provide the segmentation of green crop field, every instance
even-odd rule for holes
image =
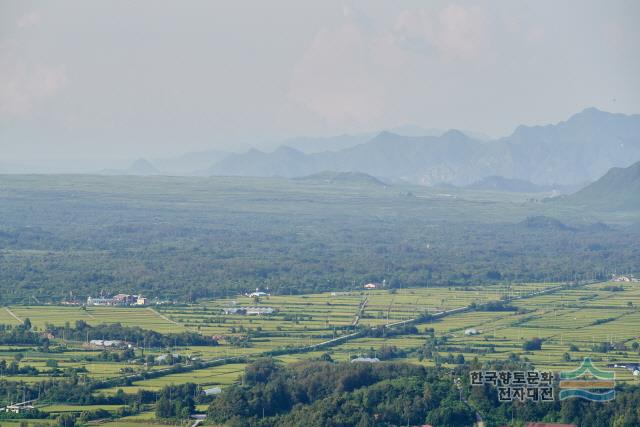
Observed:
[[[78,307],[46,305],[42,306],[10,306],[0,312],[10,326],[29,318],[35,330],[43,330],[46,324],[62,325],[82,320],[91,325],[114,322],[164,333],[189,331],[218,338],[218,346],[180,346],[146,349],[145,355],[153,359],[164,354],[171,353],[203,362],[216,361],[217,365],[172,373],[166,365],[154,364],[144,366],[122,361],[105,359],[105,350],[57,337],[51,342],[57,350],[52,352],[32,346],[1,345],[0,357],[8,363],[17,359],[19,367],[38,369],[38,374],[3,374],[1,380],[16,381],[35,386],[66,370],[75,369],[88,378],[105,381],[133,374],[142,375],[124,383],[99,387],[92,392],[94,396],[113,397],[122,393],[135,394],[142,390],[159,392],[164,386],[195,383],[202,389],[215,386],[225,387],[238,381],[248,363],[225,358],[248,357],[250,361],[265,353],[277,351],[276,361],[286,364],[328,356],[336,361],[347,361],[359,356],[391,358],[398,361],[431,366],[438,364],[454,368],[454,356],[483,361],[517,359],[530,362],[538,369],[561,371],[576,368],[584,357],[589,357],[600,367],[619,362],[638,362],[639,356],[634,343],[640,339],[640,284],[636,283],[598,283],[556,290],[558,283],[521,284],[470,287],[383,289],[295,295],[270,295],[256,299],[241,295],[176,306],[170,305],[159,306],[153,310],[145,308],[89,307],[85,310]],[[77,405],[41,402],[37,407],[48,414],[77,413],[102,408],[112,412],[121,410],[122,405]],[[381,336],[357,336],[322,349],[300,352],[296,349],[367,330],[391,324]],[[124,417],[117,424],[143,426],[153,423],[153,412],[144,412]],[[225,308],[272,307],[275,313],[266,315],[225,314]],[[639,379],[625,368],[615,368],[616,381],[635,382]],[[483,304],[502,300],[511,308],[503,311],[484,311]],[[543,339],[541,350],[525,350],[522,344],[535,338]],[[413,324],[414,329],[403,331],[391,325],[412,319],[423,319]],[[442,311],[469,306],[478,308],[438,317]],[[425,351],[434,339],[438,340],[437,355]],[[606,353],[597,349],[603,342],[611,347]],[[237,345],[235,339],[246,338],[244,345]],[[155,376],[147,379],[143,376],[155,372]],[[472,328],[477,334],[465,333]]]

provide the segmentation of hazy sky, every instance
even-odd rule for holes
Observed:
[[[431,128],[462,128],[499,136],[510,133],[516,125],[558,122],[588,106],[624,113],[640,113],[640,1],[397,1],[170,1],[0,1],[0,163],[27,163],[48,158],[109,158],[162,156],[210,148],[241,149],[281,138],[362,132],[410,124]]]

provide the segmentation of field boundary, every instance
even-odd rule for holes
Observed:
[[[267,351],[255,354],[219,358],[188,364],[179,364],[165,369],[138,374],[132,374],[110,378],[94,384],[93,390],[129,384],[134,381],[156,378],[177,373],[188,372],[233,363],[246,363],[260,357],[269,357],[293,354],[304,353],[334,346],[366,335],[368,330],[374,330],[380,326],[373,326],[355,332],[318,343],[300,347],[293,347]],[[487,304],[475,305],[470,305],[442,311],[428,315],[381,325],[384,329],[388,329],[427,322],[434,319],[439,319],[450,315],[462,313],[480,308]],[[504,299],[505,302],[535,297],[540,295],[552,293],[569,288],[580,287],[594,283],[600,283],[600,281],[592,281],[578,284],[574,283],[561,285],[533,292]],[[149,307],[148,309],[162,317],[166,317]],[[170,322],[179,323],[167,318]]]
[[[9,307],[4,307],[8,314],[11,316],[21,324],[24,324],[24,321],[18,317],[15,313],[11,311]]]

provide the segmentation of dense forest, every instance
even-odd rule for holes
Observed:
[[[204,297],[217,297],[262,287],[276,294],[358,287],[364,282],[385,280],[389,287],[465,285],[505,281],[572,280],[578,278],[604,278],[615,272],[634,272],[640,264],[640,232],[637,215],[590,212],[583,209],[570,209],[510,195],[465,192],[414,187],[347,186],[295,183],[285,180],[112,177],[2,177],[0,183],[0,303],[59,301],[107,292],[141,293],[149,297],[186,301]]]
[[[607,404],[574,399],[544,403],[500,403],[495,388],[469,387],[467,379],[470,368],[481,367],[476,361],[452,370],[397,363],[335,363],[323,361],[312,361],[291,365],[281,366],[268,359],[261,359],[247,367],[241,383],[228,387],[209,406],[209,416],[213,421],[232,426],[378,426],[421,425],[425,423],[441,427],[471,426],[479,415],[488,426],[495,426],[533,421],[574,423],[583,427],[632,427],[640,424],[640,387],[630,386],[619,389],[616,400]],[[503,368],[523,368],[514,364]]]

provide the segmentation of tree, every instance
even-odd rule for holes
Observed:
[[[263,383],[267,382],[271,375],[278,370],[278,367],[272,358],[263,358],[258,360],[254,364],[248,365],[245,369],[245,382],[248,384],[259,383]]]
[[[75,415],[71,414],[61,414],[57,419],[58,425],[61,427],[74,427],[75,425],[76,419]]]
[[[523,350],[528,351],[532,351],[541,350],[542,348],[542,339],[538,338],[533,338],[533,339],[525,341],[523,344]]]
[[[157,401],[155,413],[156,417],[162,419],[171,418],[173,413],[171,404],[169,400],[163,396]]]

